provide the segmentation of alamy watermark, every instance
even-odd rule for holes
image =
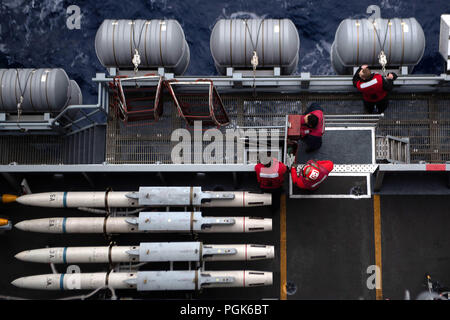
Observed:
[[[381,271],[379,266],[375,265],[371,265],[367,268],[366,273],[370,275],[366,282],[367,288],[370,290],[377,289],[381,289]]]
[[[75,5],[70,5],[72,6],[67,7],[66,13],[68,16],[66,21],[66,25],[69,30],[72,30],[77,29],[77,30],[81,29],[81,10],[79,6]]]

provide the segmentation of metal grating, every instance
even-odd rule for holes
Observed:
[[[450,94],[393,94],[384,118],[379,121],[376,128],[376,135],[381,136],[389,135],[401,138],[408,137],[410,141],[411,164],[423,161],[431,163],[442,163],[450,160]],[[319,102],[329,116],[343,114],[349,115],[365,114],[360,94],[326,94],[322,93],[308,94],[266,94],[258,93],[255,98],[250,92],[244,94],[221,94],[222,101],[230,119],[230,125],[217,129],[223,132],[229,128],[263,126],[284,126],[286,113],[302,113],[311,102]],[[170,142],[172,131],[178,128],[185,128],[194,136],[193,128],[187,128],[184,120],[180,118],[169,96],[166,94],[163,114],[160,121],[133,126],[127,126],[115,115],[110,113],[107,126],[105,161],[113,164],[136,163],[154,163],[171,164],[171,149],[179,142]],[[84,141],[78,141],[75,147],[68,137],[44,135],[2,135],[0,139],[0,164],[8,164],[12,162],[23,164],[89,163],[95,150],[89,151],[88,155],[79,156],[77,151],[89,144],[90,137],[84,136]],[[191,149],[192,157],[200,162],[202,155]],[[211,142],[202,142],[203,148]],[[99,144],[95,149],[103,149]]]
[[[20,135],[18,136],[0,136],[0,164],[4,165],[9,164],[14,162],[18,164],[59,164],[64,163],[64,136],[48,135]]]
[[[376,134],[382,136],[390,135],[401,138],[410,137],[410,146],[411,162],[416,163],[420,161],[435,163],[450,161],[450,95],[416,94],[392,94],[389,108],[385,111],[385,117],[380,120],[376,128]],[[221,94],[222,101],[230,119],[230,124],[224,128],[219,128],[223,133],[227,128],[261,126],[283,126],[286,113],[302,113],[311,102],[319,102],[324,109],[326,114],[335,115],[344,114],[348,115],[364,114],[364,108],[359,94],[264,94],[258,93],[256,97],[251,94]],[[172,102],[167,102],[164,108],[164,114],[158,126],[152,125],[142,128],[124,128],[117,119],[111,118],[108,124],[107,147],[107,161],[111,163],[171,163],[170,154],[174,143],[170,142],[170,135],[173,129],[186,127],[177,114]],[[193,159],[201,159],[201,155],[196,154],[192,149]],[[203,143],[204,147],[209,143]]]

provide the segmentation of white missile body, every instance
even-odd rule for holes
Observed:
[[[181,290],[198,290],[206,288],[233,287],[248,287],[272,285],[273,281],[273,276],[272,272],[253,271],[244,270],[234,271],[207,271],[196,270],[192,271],[145,271],[134,273],[96,273],[51,274],[39,275],[19,278],[13,281],[12,284],[21,288],[44,290],[92,290],[109,285],[112,289],[136,289],[139,291],[158,291]]]
[[[229,232],[247,232],[272,231],[272,219],[268,218],[242,217],[202,217],[201,212],[141,212],[138,217],[106,217],[98,218],[94,217],[72,218],[59,217],[25,220],[15,224],[15,227],[21,230],[26,231],[46,233],[113,233],[168,232],[231,233]]]
[[[29,194],[18,197],[16,201],[24,205],[54,208],[75,208],[80,207],[103,208],[107,205],[112,208],[121,207],[125,208],[132,207],[139,207],[138,201],[126,197],[127,192],[52,192],[47,193],[41,193]]]
[[[200,187],[140,187],[139,192],[120,192],[116,191],[94,192],[56,192],[29,194],[18,197],[16,201],[24,205],[32,206],[56,208],[78,208],[82,207],[95,208],[121,208],[144,207],[173,206],[191,206],[214,207],[250,207],[271,205],[271,194],[267,193],[255,193],[243,191],[215,192],[210,191],[202,192]]]
[[[192,261],[200,262],[205,261],[242,261],[268,259],[274,258],[274,246],[270,246],[254,244],[207,245],[200,242],[162,242],[158,243],[142,243],[138,246],[83,247],[65,247],[47,248],[24,251],[17,254],[16,258],[23,261],[43,263],[106,263],[143,262]]]

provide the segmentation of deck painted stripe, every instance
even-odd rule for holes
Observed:
[[[61,274],[60,279],[60,290],[64,290],[64,280],[63,282],[65,274]]]
[[[67,208],[67,192],[64,192],[63,197],[63,207],[66,208]]]
[[[67,247],[64,247],[63,252],[63,263],[66,264],[67,263],[66,256],[67,251]]]
[[[426,171],[446,171],[446,164],[427,164],[426,167]]]
[[[62,228],[62,232],[65,233],[66,233],[66,225],[67,217],[64,217],[63,219]]]
[[[375,247],[375,262],[379,269],[379,280],[380,288],[376,288],[376,300],[383,300],[382,285],[382,263],[381,240],[381,219],[380,200],[380,196],[376,194],[374,197],[374,237],[375,243],[374,241]]]
[[[286,284],[287,280],[287,267],[286,244],[286,195],[282,193],[280,200],[280,300],[287,300]]]

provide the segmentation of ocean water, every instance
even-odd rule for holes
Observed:
[[[95,54],[94,42],[96,31],[104,19],[155,19],[168,18],[178,20],[183,28],[190,48],[191,60],[186,75],[217,75],[209,47],[210,34],[218,18],[290,18],[298,29],[300,40],[300,59],[296,73],[307,72],[318,75],[334,75],[330,60],[330,51],[337,27],[343,19],[369,17],[366,8],[370,5],[378,5],[381,9],[381,18],[399,18],[415,17],[421,25],[425,33],[426,45],[424,56],[413,72],[419,74],[440,74],[443,70],[444,62],[438,51],[439,41],[440,15],[446,13],[450,14],[450,1],[396,0],[369,1],[363,0],[334,1],[330,0],[307,1],[303,0],[246,0],[230,1],[208,0],[107,0],[101,1],[31,0],[0,0],[0,68],[25,67],[60,67],[66,70],[70,78],[76,80],[82,89],[84,103],[97,103],[97,87],[91,80],[95,73],[104,71]],[[81,12],[80,29],[70,29],[66,26],[67,8],[71,5],[77,5]]]

